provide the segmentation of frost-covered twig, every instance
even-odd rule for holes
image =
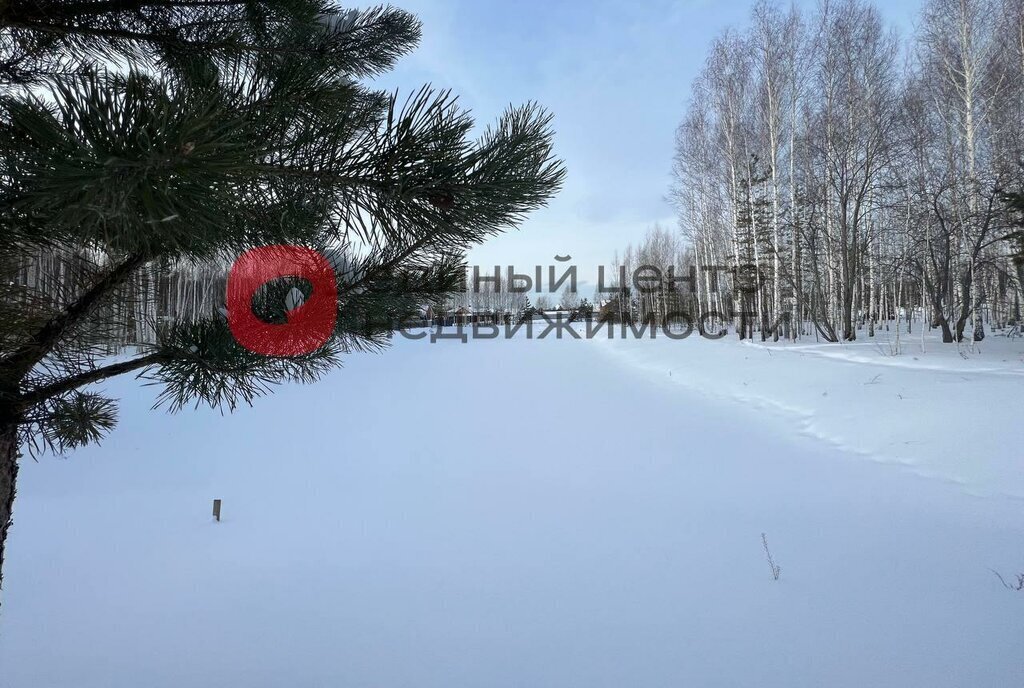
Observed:
[[[762,540],[763,546],[772,574],[774,580],[778,581],[781,574],[781,567],[777,566],[770,551],[767,541],[765,533],[762,533]]]
[[[1009,590],[1016,591],[1024,591],[1024,574],[1016,574],[1016,581],[1012,584],[1006,581],[1002,575],[997,571],[993,569],[990,569],[995,576],[999,579],[1003,586]]]

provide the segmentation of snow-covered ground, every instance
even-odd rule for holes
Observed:
[[[749,410],[776,417],[781,427],[794,426],[802,433],[869,460],[898,464],[922,476],[950,481],[979,496],[1001,495],[1024,500],[1024,435],[1010,431],[1024,425],[1024,339],[993,335],[978,344],[944,345],[933,336],[903,335],[897,356],[895,332],[880,330],[876,336],[849,343],[780,342],[763,344],[758,340],[741,343],[732,338],[710,343],[695,336],[682,342],[667,339],[616,341],[605,350],[656,379],[670,377],[671,382],[713,398],[736,402]]]
[[[199,411],[172,417],[147,411],[155,392],[124,381],[112,385],[123,397],[122,426],[103,447],[23,466],[0,616],[0,684],[3,688],[171,686],[538,687],[1007,687],[1024,685],[1024,592],[1011,592],[989,571],[1024,572],[1024,455],[1019,437],[1024,343],[993,339],[967,358],[933,343],[890,358],[877,345],[748,345],[692,339],[685,341],[498,340],[431,344],[400,340],[383,356],[354,356],[345,369],[313,388],[290,387],[231,417]],[[763,531],[782,575],[774,582],[761,545]],[[211,499],[224,499],[224,522],[210,520]]]

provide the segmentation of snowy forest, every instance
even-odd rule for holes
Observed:
[[[1021,0],[929,0],[921,10],[913,35],[904,37],[884,22],[877,7],[862,0],[823,2],[813,14],[764,2],[754,7],[747,27],[723,32],[712,43],[677,132],[671,198],[677,210],[681,236],[656,227],[640,247],[628,249],[621,265],[696,263],[698,278],[694,295],[698,311],[730,314],[741,337],[760,333],[795,338],[807,333],[832,342],[874,335],[876,326],[923,315],[925,327],[938,328],[945,343],[983,339],[986,327],[1002,327],[1019,319],[1022,262],[1011,236],[1016,218],[1005,196],[1022,188],[1024,147],[1024,4]],[[752,288],[730,289],[730,273],[747,279]]]
[[[375,686],[380,688],[757,686],[761,688],[1024,688],[1024,486],[1019,433],[1024,376],[1024,0],[771,0],[603,2],[395,0],[399,6],[354,8],[329,0],[0,0],[0,688]]]

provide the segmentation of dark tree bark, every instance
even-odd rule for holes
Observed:
[[[1019,325],[1021,319],[1020,312],[1020,296],[1024,288],[1024,257],[1013,260],[1016,271],[1018,283],[1017,288],[1018,289],[1015,301],[1015,319]]]
[[[18,426],[13,419],[8,418],[0,421],[0,587],[2,587],[5,546],[8,532],[12,523],[13,507],[16,491],[16,483],[18,472],[18,459],[19,455],[18,436]]]
[[[955,342],[961,342],[964,340],[964,333],[966,328],[966,324],[971,315],[973,278],[970,270],[966,270],[960,282],[962,298],[960,306],[960,311],[955,324]]]
[[[934,311],[933,322],[933,326],[941,328],[942,334],[942,339],[943,343],[952,343],[955,341],[953,332],[950,327],[948,319],[942,311],[940,307],[936,306]]]

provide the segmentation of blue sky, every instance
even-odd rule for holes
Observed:
[[[753,1],[651,0],[636,2],[570,2],[563,0],[528,0],[521,2],[482,0],[393,0],[394,4],[417,14],[424,23],[421,48],[401,61],[397,69],[379,80],[380,85],[408,92],[425,83],[452,89],[482,124],[490,123],[508,104],[536,100],[555,114],[556,152],[566,163],[569,175],[563,192],[544,210],[536,213],[519,229],[492,240],[470,253],[471,264],[519,266],[528,274],[531,266],[551,264],[553,256],[571,254],[583,279],[593,279],[598,265],[610,264],[614,252],[641,238],[646,228],[658,223],[675,228],[673,213],[665,198],[670,180],[674,133],[686,107],[690,86],[704,60],[710,41],[725,28],[745,25]],[[917,0],[895,0],[879,5],[885,17],[905,34],[910,31],[919,6]],[[810,10],[816,3],[812,0],[796,3]]]

